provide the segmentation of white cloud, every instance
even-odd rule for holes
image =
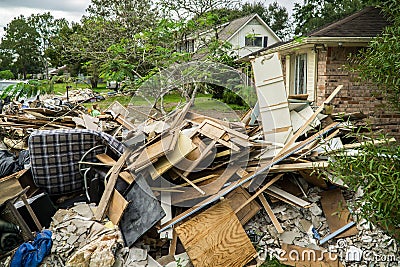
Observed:
[[[9,23],[15,18],[21,15],[28,17],[33,14],[41,14],[46,12],[50,12],[55,18],[64,18],[70,22],[78,22],[81,18],[89,4],[90,4],[90,0],[73,0],[65,1],[43,0],[15,0],[11,1],[7,0],[0,0],[0,37],[4,36],[4,28]]]

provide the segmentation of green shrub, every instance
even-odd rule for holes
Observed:
[[[0,79],[5,79],[9,80],[10,79],[14,79],[14,74],[9,70],[2,70],[4,71],[0,71]]]
[[[350,154],[345,151],[336,152],[328,171],[333,177],[342,179],[349,187],[352,190],[356,191],[360,188],[364,192],[360,200],[355,203],[356,207],[360,209],[363,217],[379,225],[392,234],[397,234],[400,223],[400,145],[391,143],[383,136],[366,143],[358,149],[358,154],[354,155]],[[399,236],[395,236],[399,241]]]

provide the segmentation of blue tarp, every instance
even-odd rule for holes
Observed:
[[[50,254],[52,245],[52,241],[51,236],[52,236],[52,232],[48,230],[44,230],[37,234],[33,242],[27,242],[21,245],[17,250],[14,255],[10,264],[10,267],[38,267],[45,257]]]

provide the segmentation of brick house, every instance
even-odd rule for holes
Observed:
[[[371,39],[379,34],[389,23],[378,8],[368,7],[354,14],[316,30],[298,39],[271,46],[259,52],[258,55],[267,55],[278,51],[282,64],[286,90],[288,95],[307,95],[307,99],[318,106],[329,96],[338,85],[343,84],[343,89],[333,101],[334,112],[356,113],[360,112],[369,116],[370,122],[374,130],[383,129],[390,135],[400,139],[400,114],[388,109],[381,97],[372,95],[373,89],[377,89],[373,85],[359,81],[356,74],[347,70],[345,66],[349,64],[348,59],[350,55],[367,46]]]

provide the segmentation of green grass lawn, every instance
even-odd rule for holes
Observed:
[[[113,96],[108,96],[107,93],[114,91],[111,89],[107,89],[105,83],[101,83],[93,91],[102,95],[107,99],[97,102],[100,108],[100,109],[104,109],[111,105],[113,102],[117,101],[126,107],[130,102],[135,106],[152,105],[142,97],[136,96],[125,96],[121,95]],[[194,110],[210,110],[224,112],[228,112],[232,110],[243,110],[248,108],[241,106],[233,104],[226,104],[218,100],[212,98],[211,94],[202,94],[200,93],[196,95]],[[180,103],[184,103],[185,99],[181,95],[177,93],[170,93],[164,97],[164,106],[167,111],[171,110]],[[72,88],[70,90],[89,88],[91,87],[87,84],[81,83],[76,84],[74,83],[54,83],[54,93],[59,95],[66,93],[66,86],[71,86]],[[85,103],[84,106],[88,108],[94,104],[92,103]],[[155,99],[147,99],[152,103]]]

